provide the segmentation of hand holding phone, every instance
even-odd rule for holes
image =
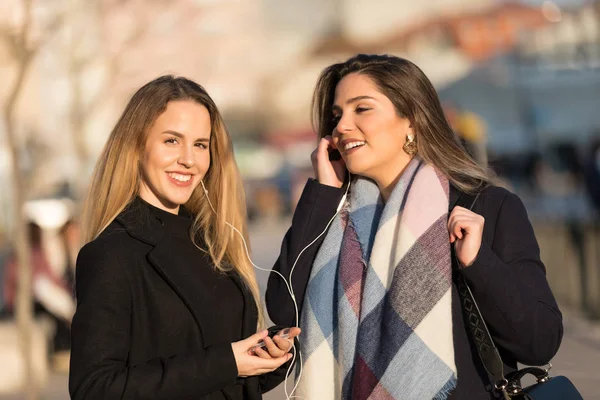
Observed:
[[[255,354],[249,350],[252,346],[265,337],[268,332],[263,330],[237,342],[231,343],[231,346],[238,372],[238,376],[243,377],[261,375],[274,370],[279,367],[292,358],[293,355],[271,343],[268,344],[266,349],[257,348]],[[286,341],[289,339],[281,339],[281,341]]]
[[[301,329],[297,327],[293,327],[287,328],[283,326],[275,326],[268,329],[267,336],[271,337],[268,339],[263,336],[264,341],[262,340],[257,341],[253,347],[249,349],[248,354],[256,356],[265,359],[281,358],[292,349],[294,339],[301,333]]]

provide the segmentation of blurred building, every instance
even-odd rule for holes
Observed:
[[[521,29],[516,37],[516,42],[504,51],[495,53],[485,63],[481,63],[466,76],[443,88],[439,93],[443,99],[455,101],[463,108],[474,111],[485,119],[489,127],[490,147],[497,153],[517,153],[538,152],[559,142],[566,142],[578,147],[585,146],[591,136],[595,134],[600,126],[600,98],[596,95],[600,89],[600,21],[597,2],[571,8],[560,8],[553,3],[545,2],[543,6],[537,8],[547,23],[537,23],[530,29]]]
[[[518,148],[527,142],[519,124],[534,117],[545,122],[534,125],[542,132],[550,125],[556,130],[566,124],[553,118],[559,115],[542,103],[532,106],[531,91],[521,82],[540,80],[539,67],[556,74],[558,57],[564,66],[595,64],[598,58],[597,2],[569,10],[547,1],[544,6],[488,0],[439,0],[424,2],[381,0],[376,7],[368,0],[191,0],[163,1],[59,0],[51,2],[35,1],[32,41],[41,44],[21,93],[17,114],[18,136],[24,145],[18,160],[27,177],[29,198],[52,196],[81,196],[89,180],[91,170],[112,126],[133,91],[152,78],[167,73],[187,76],[200,82],[217,101],[234,136],[289,135],[310,130],[309,106],[316,78],[325,66],[359,52],[396,54],[411,59],[420,66],[444,95],[460,100],[462,106],[471,107],[488,122],[491,146]],[[22,17],[21,0],[5,0],[0,3],[0,25],[17,31]],[[0,39],[0,85],[8,88],[15,75],[8,42]],[[6,143],[0,126],[0,184],[7,185],[9,166]],[[580,103],[570,100],[566,104],[574,115],[588,114],[597,103],[591,98]],[[581,91],[591,91],[595,77],[579,75],[567,79],[581,80]],[[10,215],[7,194],[0,195],[0,215]],[[577,89],[560,93],[563,98],[578,95]],[[510,109],[517,98],[519,110]],[[4,102],[7,92],[0,93],[0,102]],[[549,94],[542,90],[539,99]],[[589,127],[598,123],[590,119]]]
[[[438,1],[434,4],[413,2],[390,2],[374,8],[370,2],[356,0],[338,1],[337,13],[330,13],[330,29],[323,32],[298,61],[270,78],[280,90],[271,92],[272,109],[285,124],[298,125],[305,121],[315,81],[320,71],[326,66],[334,62],[342,61],[357,53],[389,53],[405,57],[419,65],[438,88],[442,88],[467,75],[475,65],[512,49],[518,44],[520,33],[537,29],[550,23],[544,16],[540,8],[516,3],[501,3],[484,0],[454,0]],[[285,125],[272,121],[281,129]]]

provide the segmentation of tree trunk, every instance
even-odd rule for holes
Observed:
[[[83,100],[82,89],[80,79],[83,71],[72,68],[70,72],[72,102],[70,107],[70,127],[79,166],[81,171],[86,171],[89,156],[85,139],[85,134],[84,130],[85,126],[85,118],[83,114]],[[75,63],[78,61],[73,61],[71,62]]]
[[[25,194],[19,165],[18,150],[18,144],[16,138],[15,117],[14,113],[17,101],[23,85],[30,63],[30,55],[26,54],[17,63],[17,77],[4,107],[3,117],[11,155],[12,169],[12,187],[15,218],[15,235],[14,240],[18,264],[16,306],[16,317],[24,368],[24,383],[23,390],[26,400],[37,400],[39,396],[39,380],[35,373],[32,354],[32,330],[34,329],[32,291],[32,271],[30,255],[31,251],[26,219],[24,213]]]

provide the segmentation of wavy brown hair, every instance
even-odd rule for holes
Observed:
[[[445,116],[436,91],[426,75],[413,63],[405,59],[388,55],[373,55],[359,54],[342,63],[331,65],[322,72],[317,82],[312,99],[312,119],[313,127],[320,138],[331,135],[336,126],[332,110],[337,85],[347,74],[356,73],[368,76],[375,84],[380,92],[390,99],[394,105],[398,115],[409,120],[414,131],[418,155],[446,175],[452,184],[462,191],[469,193],[478,192],[491,183],[494,179],[491,173],[477,163],[466,151],[451,128]]]
[[[207,108],[211,123],[210,154],[211,164],[203,179],[209,194],[210,199],[216,210],[216,215],[206,200],[201,185],[195,189],[185,207],[195,217],[190,234],[193,242],[200,248],[201,242],[219,272],[236,270],[251,292],[259,311],[259,325],[263,324],[264,314],[261,306],[258,287],[253,267],[247,257],[241,237],[234,233],[227,222],[236,227],[247,240],[247,221],[245,196],[241,178],[234,157],[231,140],[217,106],[202,86],[186,78],[167,75],[158,78],[146,84],[134,94],[110,135],[96,166],[91,186],[85,203],[83,215],[83,230],[85,242],[95,239],[139,193],[141,178],[141,161],[149,129],[171,101],[186,100],[193,101]]]

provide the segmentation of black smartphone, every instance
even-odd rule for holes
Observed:
[[[268,335],[272,340],[275,335],[288,339],[287,338],[289,337],[289,332],[290,328],[284,328],[280,326],[274,326],[269,328],[268,329]],[[264,347],[267,345],[262,340],[252,347],[252,352],[256,348],[260,347]]]
[[[329,151],[329,160],[332,161],[337,161],[341,159],[341,155],[339,151],[336,149]]]

